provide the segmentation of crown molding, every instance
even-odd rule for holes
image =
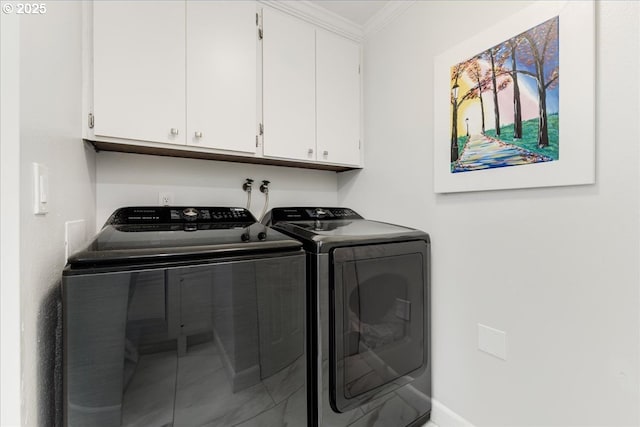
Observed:
[[[343,36],[359,43],[363,40],[364,36],[363,27],[339,15],[305,0],[259,0],[258,3],[262,4],[281,11],[306,21],[312,24]]]
[[[392,1],[388,1],[386,5],[377,13],[366,22],[363,27],[363,32],[365,37],[368,37],[381,30],[394,20],[404,13],[409,7],[416,3],[416,0],[394,0]]]

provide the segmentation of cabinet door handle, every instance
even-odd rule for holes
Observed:
[[[324,150],[326,151],[323,151],[323,154],[324,156],[328,156],[329,153],[328,150]]]
[[[195,132],[195,137],[198,138],[202,138],[203,134],[202,132],[197,132],[199,131]]]
[[[311,155],[313,154],[314,150],[311,148],[308,149],[308,154]]]
[[[177,135],[179,134],[179,130],[176,128],[171,128],[170,132],[172,136],[173,135]]]

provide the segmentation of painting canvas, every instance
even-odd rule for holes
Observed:
[[[434,175],[435,192],[446,192],[594,183],[594,137],[593,126],[594,104],[594,32],[593,3],[584,1],[538,3],[437,57],[434,72]]]
[[[453,173],[558,160],[559,148],[558,132],[559,120],[558,110],[559,76],[559,42],[558,33],[559,17],[555,17],[451,67],[451,145],[451,169]]]

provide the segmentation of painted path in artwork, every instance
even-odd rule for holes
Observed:
[[[552,158],[535,153],[517,146],[494,139],[481,134],[471,136],[459,158],[454,164],[452,172],[461,172],[527,164],[542,162],[552,161]]]

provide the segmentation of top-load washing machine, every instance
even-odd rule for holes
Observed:
[[[246,209],[222,207],[130,207],[117,210],[87,248],[72,256],[63,274],[63,357],[64,417],[66,426],[181,426],[303,426],[307,423],[305,376],[305,255],[300,242],[262,225]]]
[[[307,255],[308,395],[309,425],[325,427],[360,426],[398,427],[405,426],[421,426],[430,418],[431,402],[429,291],[430,285],[430,239],[426,233],[410,228],[365,219],[349,208],[285,207],[272,209],[263,219],[263,223],[302,242]]]

